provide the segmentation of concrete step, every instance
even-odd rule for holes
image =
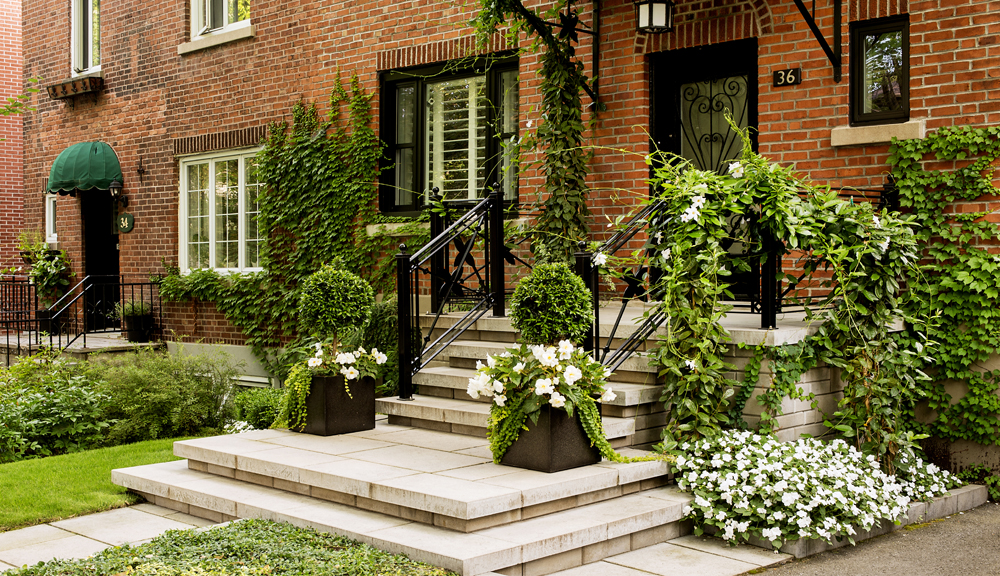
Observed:
[[[473,400],[466,392],[468,385],[469,379],[475,376],[476,372],[474,368],[459,368],[448,366],[427,367],[413,377],[413,383],[420,385],[420,393],[424,395],[465,400]],[[658,402],[663,390],[662,385],[654,385],[627,383],[615,381],[613,376],[609,383],[617,397],[604,405],[625,407]],[[493,399],[486,397],[480,397],[479,402],[489,403]]]
[[[411,520],[467,532],[517,521],[665,485],[669,466],[661,460],[621,464],[604,461],[594,465],[550,474],[493,464],[486,439],[397,426],[379,420],[374,430],[324,437],[272,430],[175,442],[174,454],[187,460],[191,469],[371,510]],[[624,455],[639,456],[649,453],[626,449]]]
[[[691,528],[680,520],[683,508],[692,498],[673,488],[660,487],[471,533],[460,532],[395,516],[319,499],[311,495],[292,493],[190,469],[186,461],[180,461],[116,470],[111,474],[114,482],[140,494],[155,504],[212,519],[260,518],[287,522],[345,536],[393,553],[403,553],[411,558],[451,570],[463,576],[474,576],[494,571],[506,576],[543,575],[629,551],[645,548],[684,535]]]
[[[476,361],[484,361],[487,355],[499,355],[512,345],[500,342],[466,339],[458,339],[448,347],[447,352],[451,367],[474,368]],[[616,373],[612,376],[612,380],[653,384],[658,370],[655,366],[650,365],[648,357],[642,353],[636,353],[625,361]],[[636,382],[637,375],[641,380]]]
[[[410,426],[485,438],[490,407],[489,403],[478,402],[471,399],[465,400],[418,395],[414,395],[413,400],[405,401],[396,397],[376,398],[376,412],[389,415],[389,423],[404,426]],[[609,440],[629,437],[635,433],[635,423],[634,419],[605,416],[603,420],[605,434]]]

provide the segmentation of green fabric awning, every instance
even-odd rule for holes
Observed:
[[[51,193],[64,193],[76,190],[108,190],[111,180],[124,181],[118,158],[111,146],[103,142],[76,143],[62,151],[53,163],[46,190]]]

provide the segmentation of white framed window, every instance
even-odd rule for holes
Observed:
[[[58,196],[53,194],[46,194],[45,199],[45,237],[47,243],[55,243],[58,241],[57,230],[57,200]]]
[[[192,28],[192,39],[218,32],[236,29],[250,25],[250,18],[251,0],[192,0],[191,22]]]
[[[101,58],[100,41],[100,0],[71,0],[71,17],[72,69],[73,75],[88,74],[100,71]]]
[[[262,239],[258,228],[259,198],[263,185],[257,176],[256,150],[205,155],[183,159],[180,166],[179,237],[179,259],[181,270],[212,269],[235,272],[260,270],[260,250]]]

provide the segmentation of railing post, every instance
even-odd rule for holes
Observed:
[[[590,328],[587,339],[583,343],[584,350],[588,352],[595,352],[600,349],[599,342],[599,283],[595,281],[599,270],[592,265],[592,254],[586,250],[586,243],[582,241],[578,245],[578,250],[574,254],[576,275],[580,276],[591,295],[594,306],[594,320]]]
[[[766,231],[763,238],[763,246],[767,254],[767,258],[761,269],[761,329],[776,328],[776,319],[778,303],[777,299],[780,292],[777,277],[780,266],[780,244],[770,231]]]
[[[397,273],[397,286],[398,360],[398,391],[400,400],[412,400],[412,365],[414,357],[412,347],[411,289],[410,278],[410,257],[406,252],[406,244],[399,244],[400,252],[396,255]]]
[[[503,250],[504,244],[503,213],[503,198],[498,186],[495,182],[490,195],[489,233],[490,232],[487,254],[489,259],[490,279],[490,288],[493,300],[493,317],[505,317],[505,280]]]
[[[440,310],[442,288],[445,283],[445,279],[448,274],[447,267],[447,248],[432,255],[430,262],[431,269],[430,292],[431,310],[436,311]],[[430,239],[437,238],[445,230],[446,224],[444,217],[441,213],[432,210],[430,217]],[[442,200],[438,187],[434,187],[431,191],[434,202],[439,204]]]

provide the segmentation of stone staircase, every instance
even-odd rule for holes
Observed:
[[[427,367],[413,378],[418,391],[413,400],[404,401],[394,397],[376,400],[376,411],[389,415],[389,423],[485,438],[490,399],[484,396],[475,401],[466,392],[469,379],[474,376],[477,361],[484,362],[487,354],[496,356],[515,344],[517,333],[507,318],[486,317],[478,321],[474,327],[453,343]],[[663,407],[657,404],[663,388],[655,384],[656,372],[641,353],[628,359],[610,379],[610,386],[617,395],[616,399],[601,406],[605,433],[614,448],[632,447],[647,448],[660,440],[660,429],[665,422]],[[630,322],[619,327],[619,338],[636,329]],[[422,318],[423,329],[430,329],[432,318]],[[458,319],[442,317],[444,324]],[[442,328],[436,328],[433,337],[439,336]],[[606,335],[611,326],[601,325]]]

